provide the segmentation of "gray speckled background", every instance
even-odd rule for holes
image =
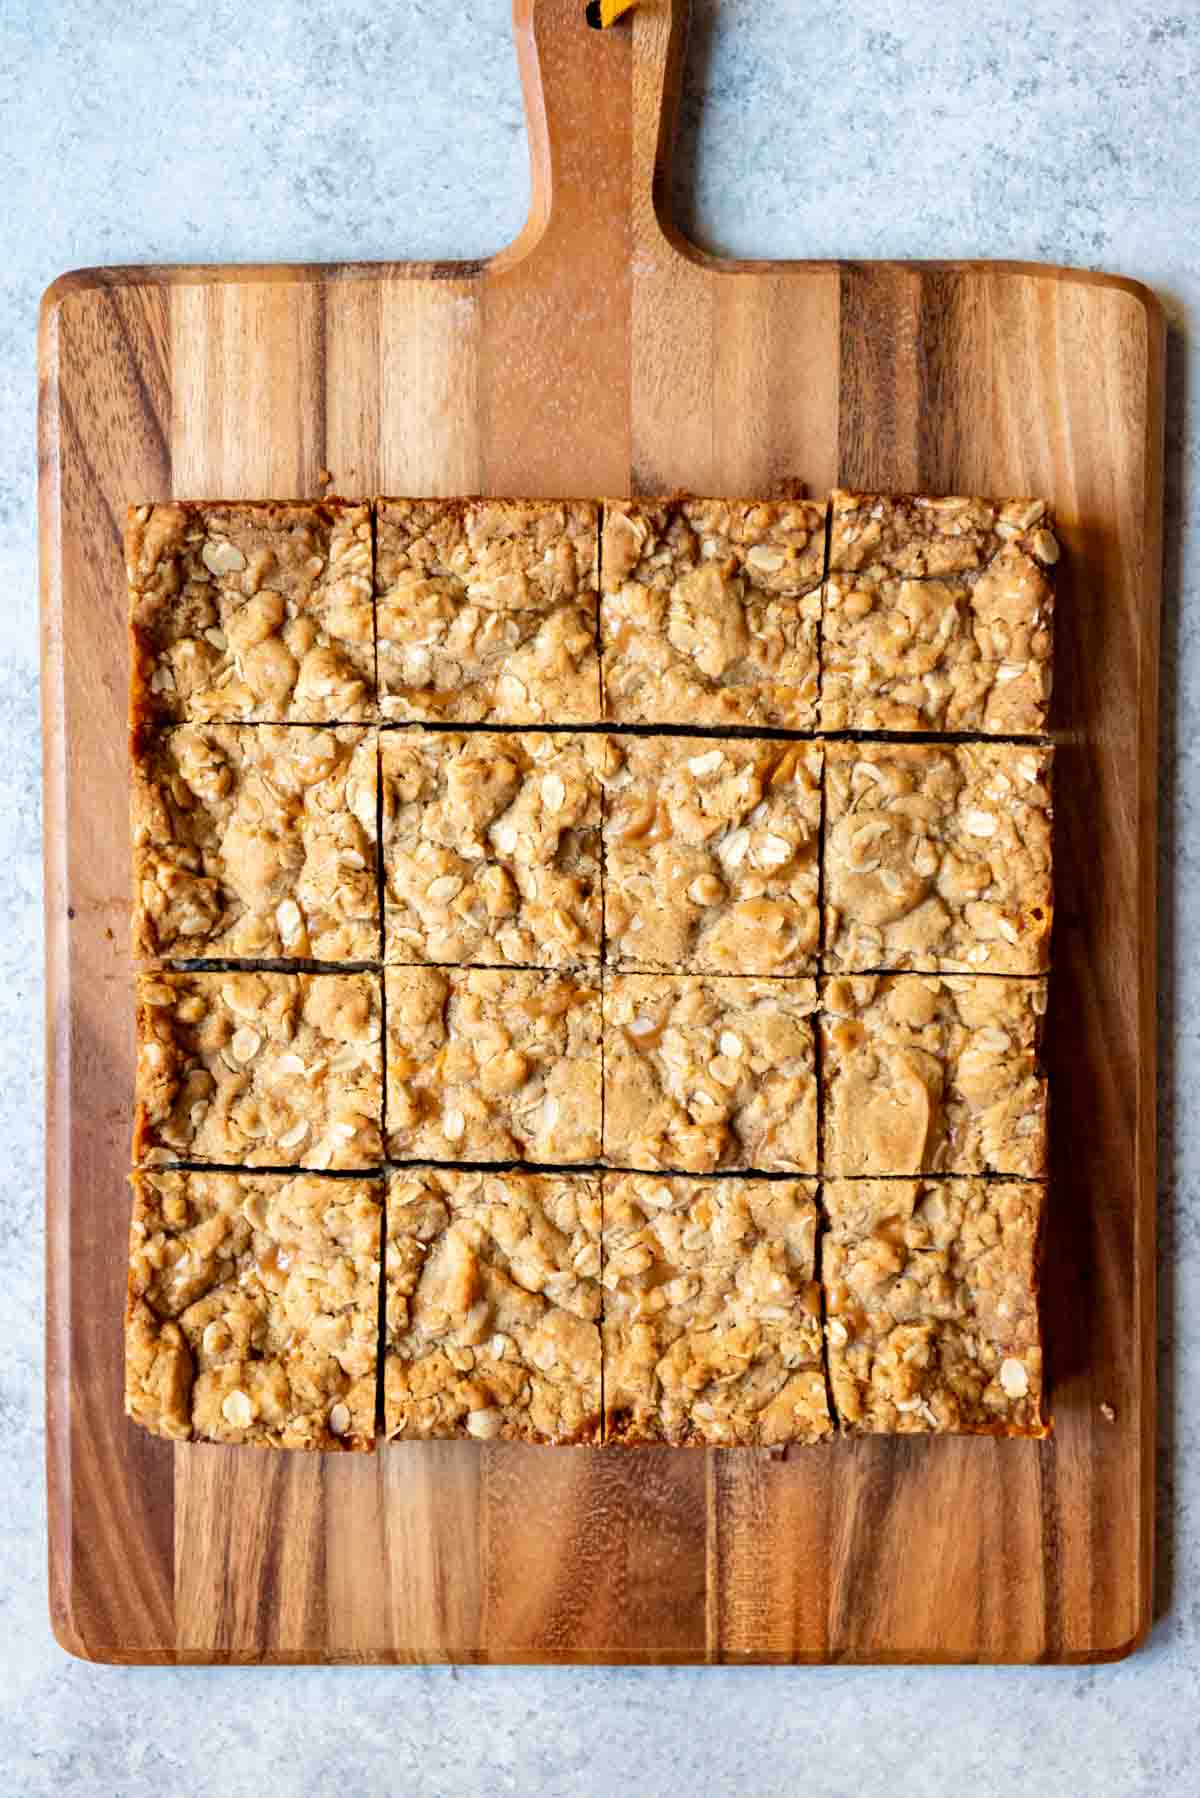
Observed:
[[[61,270],[86,263],[469,256],[499,248],[521,225],[528,193],[524,127],[503,0],[0,0],[0,732],[0,861],[8,875],[0,949],[0,1102],[6,1170],[0,1246],[0,1792],[130,1798],[284,1795],[651,1792],[669,1798],[702,1790],[870,1798],[876,1794],[1193,1793],[1200,1778],[1200,1447],[1194,1389],[1200,1358],[1200,1109],[1175,1099],[1200,1072],[1200,943],[1186,903],[1200,900],[1200,866],[1192,826],[1200,796],[1200,578],[1195,425],[1187,405],[1190,312],[1200,303],[1200,17],[1195,0],[1043,0],[1033,13],[1008,1],[697,0],[675,192],[680,222],[709,247],[749,256],[982,256],[1043,258],[1130,273],[1157,286],[1170,313],[1169,508],[1164,645],[1163,906],[1161,1618],[1146,1650],[1121,1667],[1083,1671],[106,1670],[73,1663],[53,1644],[46,1620],[41,1422],[41,946],[34,477],[34,331],[39,293]]]

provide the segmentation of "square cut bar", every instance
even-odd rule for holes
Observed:
[[[815,972],[819,932],[818,857],[821,817],[821,745],[741,738],[625,737],[611,739],[605,789],[605,906],[606,960],[617,969],[755,975],[784,975]]]
[[[597,612],[598,506],[592,501],[381,499],[376,508],[377,552],[375,580],[381,708],[386,720],[490,723],[501,725],[596,722],[600,714]]]
[[[589,1443],[599,1440],[601,1393],[600,1183],[580,1175],[413,1169],[393,1174],[388,1188],[386,1281],[385,1432],[393,1439],[464,1437],[556,1444]]]
[[[609,1174],[604,1177],[603,1249],[605,1442],[619,1444],[771,1446],[820,1440],[831,1432],[821,1348],[820,1289],[814,1278],[816,1209],[811,1183],[725,1177],[707,1180]]]
[[[125,1412],[153,1433],[171,1438],[301,1449],[371,1449],[374,1437],[383,1182],[379,1180],[336,1180],[318,1173],[294,1176],[184,1171],[135,1175],[126,1324]]]
[[[135,733],[151,722],[355,722],[377,718],[372,593],[372,530],[368,505],[330,501],[319,503],[173,503],[130,508],[126,534],[131,644],[131,725]]]
[[[593,735],[527,733],[384,731],[381,750],[387,960],[394,963],[572,966],[599,963],[601,936],[600,826],[604,738]]]
[[[825,761],[825,965],[847,971],[914,969],[1035,975],[1048,967],[1052,901],[1050,748],[980,743],[961,745],[867,744],[829,743]]]
[[[601,632],[606,718],[622,722],[812,729],[816,720],[820,587],[824,570],[826,506],[824,502],[711,499],[605,501],[602,546]]]
[[[251,1166],[357,1170],[376,1166],[382,1158],[381,1006],[379,974],[240,972],[155,972],[137,976],[137,1043],[135,1160],[143,1165],[188,1161]]]
[[[378,958],[380,941],[376,855],[376,734],[358,727],[241,726],[209,724],[143,733],[133,746],[131,813],[133,852],[133,953],[143,958],[282,958],[359,961]]]
[[[1041,1437],[1047,1433],[1042,1414],[1042,1357],[1038,1313],[1038,1267],[1045,1189],[1041,1184],[964,1179],[827,1181],[822,1193],[830,1224],[821,1247],[830,1381],[842,1429],[847,1434],[942,1432]]]
[[[1038,500],[931,499],[835,493],[832,502],[829,573],[822,606],[821,725],[826,730],[954,731],[993,734],[1030,734],[1045,730],[1052,674],[1053,569],[1060,555],[1045,502]]]
[[[813,1017],[817,1002],[816,983],[810,979],[775,980],[618,974],[607,978],[604,995],[604,1158],[611,1166],[704,1173],[723,1168],[809,1173],[817,1171],[817,1093]]]
[[[1046,1084],[1038,1055],[1046,997],[1046,980],[947,975],[895,974],[833,977],[822,982],[821,1007],[825,1172],[838,1175],[994,1174],[1039,1178],[1046,1174]]]
[[[386,972],[388,1152],[394,1159],[502,1162],[520,1160],[551,1165],[592,1162],[599,1158],[601,1131],[600,993],[598,987],[566,974],[526,970],[390,968]]]

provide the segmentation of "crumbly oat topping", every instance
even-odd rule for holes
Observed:
[[[137,1104],[135,1198],[126,1335],[126,1411],[161,1436],[303,1448],[370,1448],[374,1434],[382,1183],[261,1169],[369,1170],[387,1153],[406,1162],[609,1164],[612,1175],[407,1166],[389,1182],[384,1393],[389,1437],[775,1446],[829,1435],[823,1346],[844,1431],[1044,1434],[1036,1268],[1046,1169],[1046,1086],[1038,1058],[1052,905],[1050,748],[1013,744],[799,742],[732,734],[739,729],[1035,735],[1047,726],[1057,543],[1045,502],[833,494],[827,581],[825,504],[720,500],[620,501],[585,501],[397,500],[351,504],[143,506],[129,513],[135,954],[144,957],[377,961],[382,867],[386,972],[165,971],[139,974]],[[818,1069],[824,1089],[825,1343],[815,1259]],[[623,725],[717,726],[721,738],[551,730],[607,718]],[[485,729],[355,729],[376,719]],[[179,1160],[261,1171],[163,1171]]]
[[[721,1168],[810,1173],[816,1169],[816,1086],[812,1016],[816,1009],[816,984],[808,979],[772,980],[617,974],[607,981],[604,994],[604,1159],[614,1166],[705,1173]]]
[[[600,997],[598,989],[571,975],[528,970],[389,968],[386,973],[387,1041],[387,1133],[389,1153],[396,1158],[465,1161],[523,1160],[553,1165],[597,1160],[601,1148]]]
[[[821,811],[821,745],[730,738],[628,737],[611,739],[605,783],[606,959],[618,969],[772,975],[813,971],[819,935],[818,864]]]
[[[491,722],[501,725],[592,722],[599,718],[599,672],[596,642],[598,507],[589,501],[393,500],[378,501],[376,571],[378,655],[382,713],[386,719]]]
[[[1046,1001],[1046,980],[944,975],[898,974],[830,978],[822,983],[822,1060],[825,1097],[824,1154],[826,1172],[844,1175],[909,1175],[925,1172],[1003,1174],[1039,1178],[1046,1172],[1046,1084],[1037,1056]]]
[[[1052,901],[1050,775],[1053,750],[1029,746],[831,743],[826,747],[825,951],[828,964],[847,970],[914,969],[1015,974],[1038,974],[1048,965]]]
[[[135,732],[151,722],[261,721],[268,722],[352,722],[375,717],[375,656],[371,585],[372,541],[369,507],[331,501],[311,504],[167,504],[130,508],[126,536],[132,660],[131,716]]]
[[[134,1175],[126,1340],[125,1408],[129,1416],[160,1436],[286,1448],[365,1449],[373,1447],[382,1182],[332,1180],[327,1177],[175,1172]]]
[[[677,501],[606,501],[603,525],[601,627],[606,716],[617,721],[810,728],[814,724],[817,692],[817,633],[825,537],[825,505],[804,501],[762,502],[698,499]]]
[[[535,1175],[416,1170],[392,1175],[387,1206],[385,1429],[389,1438],[469,1437],[563,1444],[598,1440],[601,1384],[600,1182],[577,1175]]]
[[[601,934],[600,849],[601,776],[606,744],[597,735],[384,732],[382,752],[386,949],[389,962],[565,967],[599,962]]]
[[[800,1181],[708,1180],[606,1174],[604,1181],[604,1379],[605,1441],[762,1446],[815,1441],[831,1432],[821,1352],[819,1290],[814,1279],[815,1187]]]
[[[1005,549],[981,574],[952,579],[915,580],[831,575],[824,589],[821,722],[823,729],[978,732],[995,735],[1034,734],[1045,730],[1050,699],[1053,589],[1032,558]]]
[[[381,1160],[382,1075],[379,976],[372,974],[302,974],[228,971],[224,972],[162,972],[138,975],[135,1160],[143,1165],[185,1160],[247,1166],[361,1169]]]
[[[865,573],[877,579],[889,574],[905,577],[944,577],[983,569],[999,555],[1012,550],[1030,558],[1041,568],[1053,568],[1060,554],[1047,504],[1039,498],[1016,498],[1002,501],[965,497],[890,496],[838,490],[831,497],[829,573]]]
[[[822,1254],[831,1385],[842,1426],[850,1434],[944,1432],[1042,1436],[1042,1366],[1037,1303],[1038,1242],[1046,1190],[1037,1184],[972,1180],[903,1181],[829,1181],[823,1194],[831,1225]]]
[[[139,956],[368,960],[380,954],[376,862],[376,747],[373,733],[354,727],[187,725],[136,739],[133,752],[131,811],[133,854],[133,953]]]

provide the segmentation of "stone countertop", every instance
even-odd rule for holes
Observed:
[[[1126,1664],[1087,1670],[112,1670],[74,1663],[52,1642],[46,1618],[42,1428],[41,906],[33,408],[36,310],[43,287],[63,269],[93,263],[474,256],[513,238],[528,202],[527,154],[506,1],[242,0],[8,0],[0,9],[0,209],[6,253],[0,283],[0,725],[0,855],[11,882],[0,946],[0,1104],[10,1169],[0,1244],[0,1408],[7,1451],[0,1464],[0,1784],[21,1794],[182,1795],[529,1793],[752,1791],[762,1797],[890,1794],[1145,1793],[1194,1789],[1200,1692],[1200,1434],[1190,1399],[1200,1367],[1200,1112],[1175,1100],[1200,1073],[1200,875],[1192,827],[1200,795],[1200,516],[1189,325],[1200,298],[1200,12],[1178,0],[1046,0],[1031,14],[1002,0],[905,6],[894,0],[696,0],[674,199],[680,224],[707,247],[740,256],[1003,257],[1090,265],[1139,277],[1161,293],[1171,322],[1162,763],[1162,1162],[1160,1618],[1147,1646]]]

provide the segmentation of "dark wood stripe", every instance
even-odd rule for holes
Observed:
[[[172,404],[166,333],[166,311],[159,293],[148,304],[145,290],[113,287],[106,291],[110,310],[126,354],[128,370],[138,399],[140,421],[150,441],[145,447],[143,466],[156,468],[156,479],[144,492],[146,498],[165,498],[171,491],[170,425]],[[156,333],[153,327],[156,318],[160,328]]]
[[[112,1091],[128,1052],[128,983],[114,945],[125,914],[125,832],[109,833],[102,794],[111,778],[124,785],[125,704],[123,498],[164,488],[170,479],[163,424],[169,412],[163,361],[165,295],[103,286],[88,298],[65,292],[56,322],[58,380],[47,390],[42,426],[58,465],[42,474],[58,487],[67,524],[48,604],[57,606],[55,676],[61,683],[66,816],[56,824],[65,834],[65,893],[47,892],[47,903],[71,912],[68,954],[90,977],[70,981],[71,1009],[55,1020],[51,1079],[70,1083],[68,1180],[82,1201],[72,1216],[69,1237],[50,1233],[68,1262],[57,1270],[57,1298],[67,1309],[72,1362],[49,1361],[47,1375],[52,1418],[49,1453],[62,1457],[53,1484],[69,1479],[69,1577],[64,1603],[78,1650],[99,1659],[162,1658],[173,1649],[173,1452],[126,1421],[123,1409],[123,1319],[128,1235],[128,1137],[123,1105]],[[54,1189],[61,1164],[50,1156],[48,1208],[65,1206],[67,1196]],[[87,749],[89,729],[99,733],[93,753]],[[52,1117],[67,1096],[55,1093]]]
[[[841,389],[838,438],[839,483],[869,491],[912,491],[918,484],[916,408],[919,402],[919,275],[907,266],[891,264],[846,264],[842,266],[840,330]]]

